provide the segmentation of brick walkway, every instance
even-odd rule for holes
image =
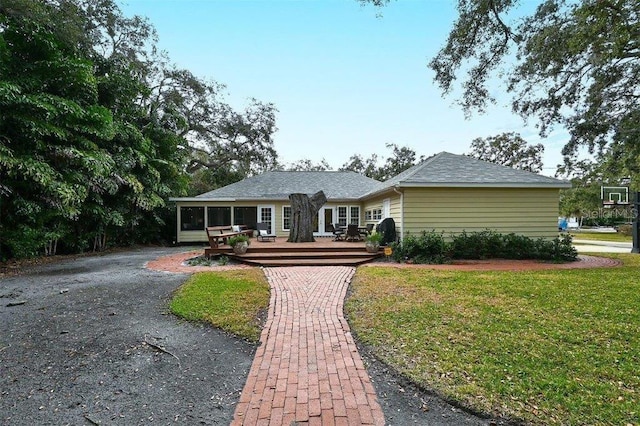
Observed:
[[[271,297],[268,318],[261,336],[261,345],[257,351],[245,386],[236,409],[232,425],[358,425],[367,424],[384,425],[384,417],[373,388],[343,314],[343,303],[348,285],[355,271],[352,267],[331,266],[327,267],[296,267],[266,268],[265,273],[271,285]]]

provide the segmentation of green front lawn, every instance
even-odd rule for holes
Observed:
[[[258,341],[262,327],[261,318],[268,307],[269,301],[269,285],[262,271],[257,268],[239,270],[199,273],[194,275],[178,289],[170,304],[170,308],[173,313],[186,319],[204,321],[224,330],[254,342]]]
[[[588,424],[637,425],[640,421],[640,256],[620,255],[625,267],[581,270],[558,270],[523,272],[463,272],[375,267],[359,268],[352,284],[352,294],[345,307],[350,323],[361,341],[371,347],[378,357],[418,383],[480,411],[521,419],[534,424]]]
[[[618,233],[609,233],[587,232],[571,232],[573,239],[592,240],[600,241],[621,242],[632,242],[632,237],[628,236]]]

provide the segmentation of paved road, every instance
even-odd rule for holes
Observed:
[[[614,242],[590,240],[573,239],[573,243],[579,253],[631,253],[632,243],[622,242]]]

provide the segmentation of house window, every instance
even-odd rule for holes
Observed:
[[[342,226],[346,226],[347,224],[347,207],[345,206],[339,206],[337,209],[337,214],[338,224]]]
[[[207,207],[207,218],[208,226],[226,226],[231,225],[231,207]]]
[[[365,213],[365,221],[371,221],[372,219],[372,211],[370,210],[366,210]]]
[[[372,219],[375,220],[381,220],[382,218],[382,209],[373,209],[372,212]]]
[[[181,230],[204,230],[204,207],[180,207],[180,226]]]
[[[287,231],[290,230],[291,225],[291,221],[292,211],[290,206],[283,206],[282,214],[283,218],[283,230]]]
[[[234,207],[233,214],[234,212],[234,216],[233,225],[246,225],[250,229],[255,229],[257,220],[257,207]]]
[[[358,206],[351,206],[350,209],[350,224],[352,224],[359,225],[360,221],[360,207]]]

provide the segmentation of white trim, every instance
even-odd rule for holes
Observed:
[[[177,213],[176,230],[176,241],[177,243],[181,243],[180,237],[181,235],[181,225],[180,227],[181,221],[181,206],[177,205],[176,208]]]
[[[359,205],[349,205],[348,208],[348,223],[351,224],[354,218],[351,215],[353,207],[358,209],[357,223],[355,224],[359,226],[361,225],[362,210],[362,206],[358,204]]]
[[[542,183],[473,183],[455,182],[431,183],[413,183],[401,182],[364,194],[358,198],[361,202],[368,199],[375,198],[386,192],[392,191],[398,188],[445,188],[449,187],[454,188],[502,188],[541,189],[563,189],[572,188],[571,182],[549,183],[548,184]]]
[[[261,204],[263,205],[259,204],[257,206],[257,210],[256,215],[257,213],[256,222],[258,223],[262,223],[262,219],[261,210],[264,209],[269,209],[271,212],[271,226],[269,232],[271,234],[275,234],[276,224],[275,205],[271,204],[269,205]]]
[[[318,232],[313,232],[314,236],[332,236],[333,234],[325,231],[326,227],[325,218],[325,214],[326,210],[330,210],[332,213],[332,220],[333,218],[332,225],[337,219],[337,206],[322,206],[318,212],[317,220],[318,222]]]
[[[349,206],[347,205],[337,205],[339,206],[335,206],[335,216],[334,223],[340,223],[340,208],[344,208],[345,210],[345,222],[344,226],[348,225],[349,223]]]
[[[547,184],[543,183],[479,183],[451,182],[447,183],[401,183],[394,186],[398,188],[409,187],[413,188],[418,187],[432,188],[430,187],[454,187],[456,188],[461,187],[484,188],[518,188],[529,189],[533,188],[542,189],[546,188],[550,189],[561,188],[571,188],[572,184],[568,182],[566,183],[551,183]],[[390,187],[387,189],[391,189],[394,187]]]
[[[390,198],[386,198],[382,200],[382,218],[384,219],[390,217],[391,217],[391,200]]]
[[[285,228],[284,224],[285,224],[284,220],[285,218],[284,209],[288,207],[290,209],[291,209],[291,205],[282,205],[281,208],[281,221],[282,225],[281,230],[284,232],[289,232],[290,230],[290,228]],[[291,222],[291,217],[289,219]]]

